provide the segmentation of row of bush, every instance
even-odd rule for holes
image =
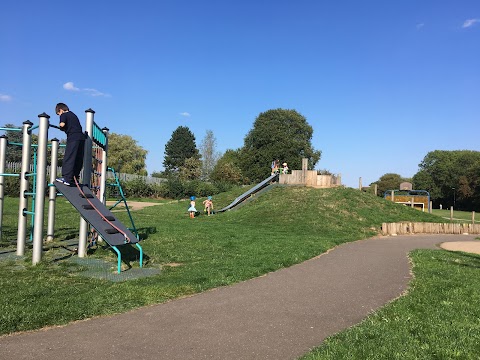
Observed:
[[[213,183],[200,181],[201,180],[183,181],[175,178],[171,178],[166,181],[159,184],[147,184],[144,180],[138,179],[127,181],[121,181],[121,186],[125,196],[132,198],[157,198],[178,199],[187,198],[193,195],[203,197],[213,195],[230,190],[233,185],[223,182],[217,182]],[[5,177],[3,187],[4,195],[15,197],[20,195],[19,177]],[[106,188],[108,198],[115,198],[119,196],[119,188],[112,183]],[[30,191],[32,191],[32,185]]]
[[[222,182],[209,183],[198,180],[184,181],[175,178],[171,178],[166,181],[159,184],[146,184],[143,180],[139,179],[129,181],[121,182],[122,189],[125,195],[131,198],[155,198],[178,199],[187,198],[193,195],[200,197],[204,197],[213,195],[230,190],[233,185]],[[112,186],[107,186],[107,197],[112,198],[118,197],[118,187],[110,184]]]

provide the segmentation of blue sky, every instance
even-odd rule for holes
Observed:
[[[479,0],[435,1],[322,1],[318,0],[166,1],[39,1],[5,0],[0,7],[0,125],[11,123],[20,125],[26,119],[38,124],[38,113],[47,112],[55,125],[59,122],[53,110],[56,102],[65,102],[84,121],[86,108],[95,109],[95,121],[112,132],[131,135],[147,152],[148,173],[162,169],[165,145],[178,126],[189,126],[199,146],[207,130],[212,130],[217,140],[217,151],[239,148],[258,115],[270,109],[294,109],[303,114],[314,130],[312,142],[314,148],[322,151],[322,157],[316,168],[342,174],[344,184],[357,188],[360,176],[364,186],[391,172],[410,178],[418,171],[418,165],[430,150],[479,150],[480,108],[480,4]],[[65,137],[58,130],[52,129],[48,137]]]

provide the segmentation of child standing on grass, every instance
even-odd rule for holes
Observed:
[[[212,211],[213,211],[213,207],[212,196],[208,196],[206,200],[204,201],[203,202],[204,206],[204,210],[207,214],[209,217]]]
[[[195,207],[196,203],[195,202],[195,196],[191,196],[190,199],[190,207],[188,209],[190,216],[190,218],[194,218],[195,216],[196,211],[197,211]]]
[[[55,110],[56,114],[60,116],[60,121],[59,125],[61,130],[65,132],[67,136],[66,146],[62,166],[62,177],[55,180],[61,182],[68,186],[75,186],[75,179],[78,183],[80,172],[83,166],[85,138],[79,119],[74,113],[70,111],[67,105],[63,103],[57,103]]]

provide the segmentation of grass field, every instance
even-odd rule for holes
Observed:
[[[386,306],[367,318],[360,324],[327,339],[321,346],[302,358],[304,360],[334,359],[392,359],[405,360],[428,359],[478,359],[480,352],[480,309],[478,305],[480,300],[480,256],[475,255],[432,250],[416,250],[410,255],[415,266],[414,270],[415,278],[412,283],[408,295],[401,298]]]
[[[456,222],[465,222],[472,223],[472,212],[460,211],[454,210],[453,213],[453,221]],[[432,214],[439,216],[445,219],[449,220],[451,216],[450,210],[448,210],[432,209]],[[474,223],[480,223],[480,218],[478,214],[474,214]]]
[[[382,222],[413,221],[444,222],[442,218],[389,202],[374,196],[351,189],[315,189],[300,187],[277,187],[237,210],[208,217],[203,215],[193,219],[187,218],[188,201],[169,202],[134,212],[135,223],[142,236],[147,268],[157,268],[162,270],[155,276],[120,282],[115,282],[79,276],[80,267],[68,261],[53,261],[55,250],[47,251],[41,265],[31,266],[31,253],[22,260],[0,261],[0,287],[2,291],[0,298],[0,334],[33,329],[96,316],[123,312],[133,308],[164,301],[249,279],[311,258],[339,244],[373,236],[379,231]],[[419,333],[405,327],[414,323],[423,329],[424,323],[415,315],[427,312],[433,338],[438,336],[438,345],[446,335],[446,325],[436,326],[448,304],[457,304],[455,294],[463,298],[465,303],[477,301],[471,287],[464,286],[457,279],[479,275],[478,259],[440,251],[435,252],[419,251],[413,257],[416,278],[411,295],[419,288],[426,289],[422,298],[396,312],[387,309],[411,298],[410,294],[380,311],[383,315],[374,314],[357,327],[346,332],[361,331],[354,338],[360,339],[354,346],[342,337],[329,339],[324,346],[310,355],[320,359],[346,346],[350,352],[357,348],[359,355],[365,346],[362,336],[368,329],[368,342],[402,353],[410,354],[415,345],[405,350],[400,337],[409,334],[415,339]],[[57,223],[59,240],[75,237],[78,232],[78,219],[70,205],[63,200],[58,200]],[[7,199],[1,246],[2,251],[12,248],[11,240],[16,237],[17,199]],[[448,277],[443,281],[449,284],[450,273],[457,274],[452,286],[443,284],[444,293],[449,293],[445,304],[427,301],[430,296],[437,296],[438,288],[430,288],[424,284],[436,284],[442,270]],[[464,324],[472,323],[458,339],[479,336],[478,313],[467,309],[460,322]],[[215,208],[222,208],[246,189],[237,189],[214,197]],[[110,251],[100,247],[90,256],[111,260],[113,273],[116,259]],[[390,343],[380,336],[389,325],[393,334],[400,327],[405,333]],[[467,342],[463,354],[472,354],[476,347]],[[125,213],[117,213],[127,223],[128,218]],[[372,357],[340,357],[329,358],[376,358]],[[132,261],[131,265],[138,268],[138,262]],[[430,261],[431,257],[444,259]]]

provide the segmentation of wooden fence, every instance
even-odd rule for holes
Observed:
[[[480,224],[456,223],[435,223],[413,222],[403,222],[399,223],[382,223],[382,235],[394,235],[417,234],[480,234]]]
[[[292,185],[303,185],[308,187],[323,188],[329,188],[334,187],[341,186],[341,175],[318,175],[318,172],[315,170],[308,170],[308,159],[304,158],[302,160],[302,170],[293,170],[288,174],[280,174],[279,179],[279,184]]]
[[[341,185],[341,179],[339,175],[317,175],[317,170],[309,170],[305,171],[301,170],[294,170],[289,174],[280,174],[279,179],[279,184],[292,185],[304,185],[309,187],[326,188],[335,187]]]

